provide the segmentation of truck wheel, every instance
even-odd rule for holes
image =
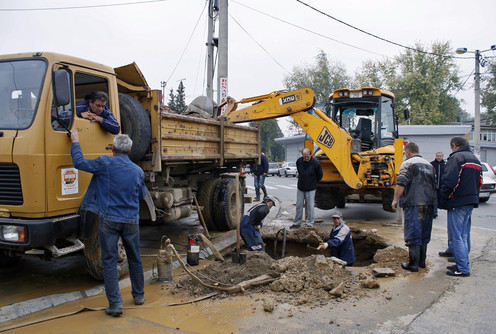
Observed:
[[[317,186],[315,196],[315,206],[320,209],[323,210],[329,210],[333,209],[336,205],[336,199],[334,195],[333,194],[339,190],[336,190],[336,189],[328,187]]]
[[[89,238],[84,241],[85,247],[83,252],[85,259],[86,268],[92,277],[98,280],[103,280],[103,268],[101,256],[101,250],[99,240],[99,223],[94,223],[93,230],[90,238]],[[118,257],[117,268],[118,276],[120,277],[128,273],[129,271],[128,263],[126,253],[121,238],[119,238],[118,245]]]
[[[204,219],[206,225],[208,229],[216,229],[216,225],[214,223],[213,211],[212,211],[215,204],[213,200],[213,194],[215,189],[220,182],[220,178],[211,178],[206,181],[202,183],[198,192],[198,200],[199,204],[202,208],[202,215]]]
[[[125,94],[119,93],[119,104],[121,115],[121,129],[122,133],[128,134],[133,141],[132,149],[129,156],[132,161],[140,161],[148,150],[151,137],[151,129],[150,120],[147,112],[141,104],[134,98]]]
[[[214,192],[215,204],[213,208],[214,218],[215,225],[219,231],[223,231],[232,230],[237,228],[236,215],[236,191],[235,179],[231,178],[228,178],[221,181]],[[239,187],[240,201],[240,220],[244,213],[244,198],[241,183]]]

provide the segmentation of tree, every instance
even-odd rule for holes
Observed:
[[[267,157],[269,161],[284,161],[284,147],[273,139],[283,137],[283,134],[280,128],[276,119],[272,119],[255,122],[250,122],[249,125],[252,126],[260,127],[261,150]]]
[[[173,89],[171,89],[169,95],[169,100],[167,106],[172,110],[175,112],[176,112],[176,109],[175,96],[173,92]]]
[[[178,86],[177,93],[175,97],[175,100],[176,112],[181,113],[186,109],[185,98],[185,88],[182,81],[181,80]]]
[[[453,53],[449,42],[436,42],[431,45],[431,51],[417,42],[413,49],[407,49],[393,60],[386,60],[375,63],[370,61],[363,64],[362,73],[357,75],[357,80],[363,83],[379,84],[378,88],[390,90],[396,95],[396,110],[402,110],[408,107],[410,111],[410,124],[442,124],[456,121],[460,107],[459,102],[454,95],[460,88],[459,70],[455,63],[453,58],[449,56]]]
[[[172,88],[170,91],[169,96],[169,101],[167,105],[170,109],[172,109],[175,113],[179,113],[183,112],[186,108],[187,107],[185,103],[185,88],[182,81],[181,80],[176,91],[175,95]]]
[[[353,79],[347,73],[345,67],[342,63],[335,61],[330,61],[326,53],[322,49],[318,54],[314,65],[295,66],[290,74],[284,77],[283,82],[285,89],[292,90],[309,87],[316,93],[316,104],[328,102],[329,95],[336,89],[349,87]],[[290,130],[294,131],[298,129],[301,132],[299,125],[292,119],[290,119],[291,126]]]
[[[484,118],[488,124],[492,125],[496,125],[496,64],[490,64],[485,74],[482,79],[483,87],[481,91],[482,98],[481,105],[487,108],[487,113],[484,114]]]

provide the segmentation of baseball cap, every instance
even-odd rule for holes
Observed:
[[[343,217],[341,212],[339,211],[335,211],[332,215],[331,217],[333,218],[336,217],[341,218]]]
[[[274,204],[274,206],[276,206],[276,202],[275,198],[271,195],[269,195],[265,197],[264,200],[264,201],[268,201],[269,200],[273,202]]]

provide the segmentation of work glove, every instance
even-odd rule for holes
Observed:
[[[329,243],[320,243],[318,247],[317,246],[317,250],[322,251],[327,249],[329,245],[327,244]]]
[[[254,228],[259,231],[260,231],[261,226],[259,225],[255,225]]]

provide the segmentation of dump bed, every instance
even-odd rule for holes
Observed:
[[[174,163],[212,164],[219,166],[235,165],[256,162],[259,156],[259,132],[257,128],[233,124],[222,118],[218,120],[187,115],[181,115],[166,113],[161,113],[161,134],[160,151],[163,164]]]

